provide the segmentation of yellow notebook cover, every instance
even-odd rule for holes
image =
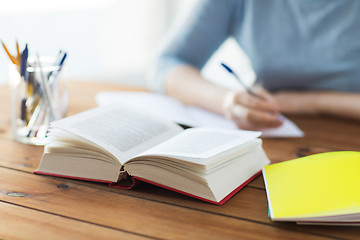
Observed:
[[[351,221],[360,222],[360,152],[346,151],[315,154],[310,156],[270,165],[264,167],[263,172],[266,188],[269,206],[270,217],[274,220],[289,221]],[[332,220],[330,219],[335,216]]]

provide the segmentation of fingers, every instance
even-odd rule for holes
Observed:
[[[274,113],[256,110],[237,105],[234,105],[230,110],[231,114],[228,114],[232,117],[230,118],[239,128],[251,130],[256,130],[266,128],[271,128],[278,127],[282,124],[282,120],[279,117],[280,115]]]
[[[272,128],[280,126],[282,123],[279,113],[279,105],[276,100],[272,95],[261,89],[256,89],[256,93],[260,97],[255,97],[245,92],[239,92],[228,94],[227,99],[225,102],[224,109],[226,117],[234,122],[239,128],[251,130],[255,130],[263,128]]]
[[[247,92],[237,92],[235,95],[235,100],[234,98],[235,103],[248,108],[251,108],[263,111],[278,113],[280,109],[277,99],[263,88],[259,86],[257,86],[252,89],[256,96],[250,95],[252,94],[247,94]]]
[[[262,87],[258,85],[255,85],[252,90],[253,90],[253,92],[257,94],[259,96],[267,101],[272,103],[276,103],[277,104],[278,102],[275,96],[271,94],[265,89]]]

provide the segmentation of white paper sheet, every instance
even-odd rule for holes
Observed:
[[[185,105],[174,99],[162,94],[143,92],[132,92],[127,91],[123,92],[99,92],[96,96],[96,101],[99,106],[106,106],[116,104],[123,104],[141,109],[154,112],[156,114],[182,124],[194,127],[206,127],[230,129],[238,129],[234,123],[227,119],[219,115],[197,107],[189,106]],[[262,137],[303,137],[304,135],[303,131],[298,128],[292,121],[284,117],[284,121],[283,125],[277,128],[262,130],[263,134]]]

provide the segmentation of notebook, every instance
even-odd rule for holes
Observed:
[[[268,200],[270,218],[275,221],[293,221],[303,224],[323,224],[346,225],[360,225],[360,152],[350,151],[341,151],[316,154],[297,159],[265,166],[263,172]]]

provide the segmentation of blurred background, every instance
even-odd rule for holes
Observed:
[[[61,48],[69,53],[66,65],[66,77],[71,80],[79,80],[111,82],[138,87],[145,87],[147,71],[152,61],[156,48],[164,35],[170,28],[176,19],[195,4],[197,0],[74,0],[53,1],[49,0],[0,0],[0,39],[4,41],[11,52],[15,55],[15,40],[19,41],[21,49],[28,43],[30,55],[55,56]],[[233,40],[229,39],[207,64],[203,71],[204,75],[211,80],[226,85],[238,84],[219,67],[219,62],[225,59],[241,75],[248,81],[252,81],[255,77],[247,58]],[[0,86],[8,83],[8,70],[9,60],[3,49],[0,49]]]

